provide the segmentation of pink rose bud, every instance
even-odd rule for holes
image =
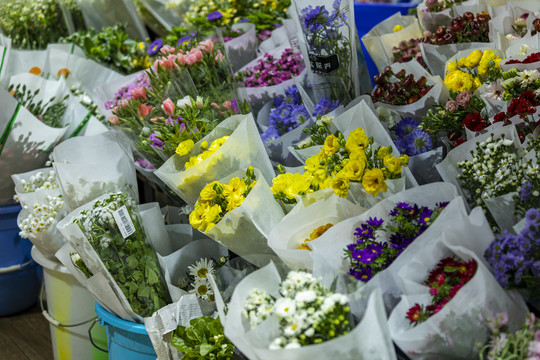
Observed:
[[[141,104],[139,110],[139,114],[140,116],[145,117],[150,113],[153,108],[152,106],[144,104]]]
[[[212,101],[211,106],[216,109],[220,109],[220,107],[217,103],[213,102]]]
[[[118,125],[119,121],[119,120],[118,116],[114,115],[109,116],[109,120],[108,118],[110,124],[114,125]]]
[[[173,101],[169,98],[168,98],[163,102],[162,107],[162,108],[166,114],[171,116],[172,115],[174,114],[175,107]]]
[[[216,56],[215,55],[215,60],[216,62],[220,62],[223,61],[224,57],[224,56],[219,49]]]
[[[223,107],[227,110],[231,110],[232,106],[230,101],[226,101],[223,103]]]

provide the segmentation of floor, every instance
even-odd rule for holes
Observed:
[[[0,360],[53,360],[53,355],[52,346],[50,336],[49,324],[42,314],[39,305],[35,306],[21,313],[5,317],[0,317]]]

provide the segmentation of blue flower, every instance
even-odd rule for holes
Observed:
[[[285,94],[287,97],[288,102],[294,104],[301,104],[302,102],[302,100],[296,85],[292,85],[292,86],[288,88],[285,90]]]
[[[326,6],[317,6],[314,8],[310,5],[301,11],[301,22],[304,30],[310,33],[316,33],[320,32],[324,28],[323,24],[326,24],[329,14],[325,7]]]
[[[207,19],[210,21],[218,20],[219,19],[223,17],[223,14],[219,11],[216,11],[212,12],[207,15]]]
[[[356,228],[354,235],[355,236],[361,240],[364,239],[373,239],[374,235],[373,228],[366,224],[362,224],[360,228]]]
[[[400,154],[406,154],[407,152],[407,145],[403,139],[399,138],[398,138],[394,140],[393,141],[396,146],[396,147]]]
[[[162,48],[164,44],[162,40],[160,39],[155,39],[157,40],[153,41],[148,49],[148,55],[154,55]]]
[[[263,134],[261,134],[261,138],[263,142],[265,144],[279,137],[279,135],[278,130],[273,126],[269,126]]]
[[[407,147],[408,151],[407,155],[411,156],[423,153],[432,149],[433,147],[431,137],[427,133],[420,129],[416,129],[406,136],[405,141],[407,143]]]
[[[419,124],[418,122],[411,118],[405,118],[399,122],[396,126],[396,134],[398,137],[403,139],[409,134],[413,131],[418,128]]]
[[[177,43],[177,46],[181,46],[185,44],[189,45],[193,39],[193,37],[189,35],[188,35],[179,39]]]
[[[524,202],[528,201],[530,198],[532,187],[533,187],[531,183],[528,182],[528,183],[523,184],[520,191],[520,200]]]
[[[384,222],[384,220],[383,219],[379,219],[370,217],[367,221],[367,224],[373,227],[380,227]]]
[[[250,19],[246,18],[242,18],[244,19],[241,19],[237,22],[242,23],[246,23],[250,21]]]
[[[319,115],[323,116],[327,114],[336,109],[339,105],[339,100],[337,100],[333,101],[325,97],[322,97],[317,104],[314,105],[314,113],[312,114],[315,118]]]

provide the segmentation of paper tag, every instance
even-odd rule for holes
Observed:
[[[128,211],[125,205],[119,209],[113,212],[113,215],[123,237],[125,239],[131,235],[135,232],[135,228]]]
[[[179,302],[178,311],[178,324],[186,327],[190,325],[190,321],[195,318],[198,318],[203,316],[200,306],[197,299],[196,295],[192,294],[184,295]]]
[[[320,56],[312,54],[309,54],[309,58],[311,66],[311,70],[315,73],[322,74],[328,74],[338,70],[340,66],[339,62],[339,58],[337,54],[326,56]]]

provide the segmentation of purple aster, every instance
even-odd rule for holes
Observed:
[[[407,143],[408,155],[411,156],[423,153],[432,150],[433,146],[431,138],[429,134],[420,129],[415,129],[409,134],[405,137],[405,142]]]
[[[223,17],[223,15],[222,13],[218,11],[213,11],[215,12],[212,12],[207,15],[207,19],[210,21],[218,20],[219,19]]]
[[[373,227],[380,227],[384,222],[384,220],[383,219],[379,219],[370,217],[367,221],[367,224]]]
[[[405,118],[399,122],[396,126],[396,135],[400,138],[404,138],[413,131],[418,128],[419,124],[417,121],[411,118]]]
[[[148,49],[148,55],[154,55],[162,48],[164,44],[162,40],[160,39],[155,39],[157,40],[153,41]]]
[[[373,228],[366,224],[362,224],[361,227],[357,228],[354,234],[357,238],[362,239],[374,239]]]
[[[188,35],[179,39],[177,43],[177,46],[181,46],[185,44],[189,45],[193,39],[193,37],[189,35]]]
[[[431,217],[433,213],[433,211],[427,207],[423,207],[420,213],[419,218],[419,223],[426,223],[431,221]]]
[[[246,23],[250,21],[250,19],[246,18],[242,19],[241,19],[237,22],[242,23]]]

